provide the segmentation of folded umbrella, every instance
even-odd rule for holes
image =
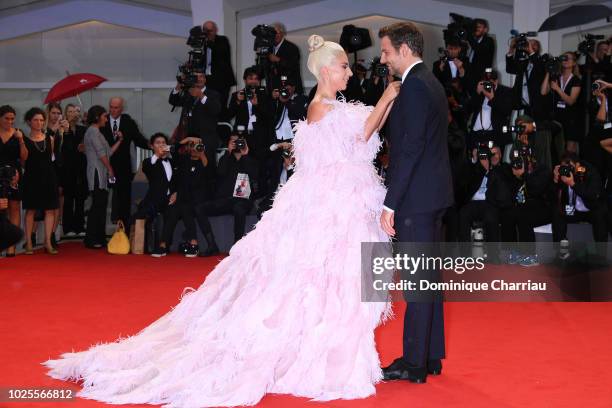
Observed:
[[[578,26],[602,19],[605,19],[612,15],[612,9],[604,5],[577,5],[575,6],[571,6],[551,16],[544,21],[539,29],[539,32],[551,31],[569,27]]]
[[[46,104],[50,102],[60,101],[69,97],[75,96],[83,92],[94,88],[108,79],[91,73],[78,73],[76,74],[69,75],[58,82],[51,88],[44,102]]]

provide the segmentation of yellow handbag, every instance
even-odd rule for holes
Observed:
[[[125,228],[123,223],[120,219],[117,224],[117,228],[111,239],[107,245],[107,249],[110,254],[124,255],[130,253],[130,244],[129,239],[125,232]]]

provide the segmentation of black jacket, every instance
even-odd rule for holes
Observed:
[[[296,86],[296,93],[303,93],[303,85],[301,76],[300,57],[300,53],[299,49],[296,45],[285,38],[283,41],[276,54],[280,58],[279,62],[273,65],[273,72],[272,87],[275,84],[280,82],[280,76],[285,75],[295,80]]]
[[[269,147],[275,140],[274,130],[275,126],[274,119],[274,110],[271,99],[264,92],[258,92],[258,104],[252,107],[252,114],[256,116],[256,120],[253,124],[253,131],[245,136],[249,147],[252,154],[257,158],[265,156],[269,151]],[[244,126],[246,132],[248,128],[249,116],[248,103],[246,99],[238,103],[236,91],[231,96],[227,111],[227,121],[234,119],[234,131],[239,126]]]
[[[176,163],[168,159],[173,171],[172,178],[168,180],[163,164],[163,159],[158,159],[153,165],[150,158],[145,158],[142,163],[142,172],[146,175],[148,182],[148,189],[145,196],[139,205],[139,214],[144,210],[147,215],[154,216],[154,211],[159,212],[163,212],[168,204],[169,198],[172,193],[176,192],[177,185],[176,168]]]
[[[231,55],[230,44],[227,37],[222,35],[216,35],[215,40],[208,43],[211,49],[211,75],[207,75],[207,85],[216,90],[221,91],[229,88],[236,84],[236,80],[231,63]]]
[[[499,164],[490,169],[488,173],[478,161],[475,163],[470,163],[468,171],[466,197],[469,202],[479,189],[482,183],[483,178],[487,175],[487,189],[485,195],[487,202],[499,208],[507,208],[512,206],[514,197],[510,188],[507,177],[508,172],[511,171],[508,164],[504,163]]]
[[[215,196],[218,199],[233,198],[238,173],[243,173],[248,174],[251,188],[251,194],[249,198],[251,200],[259,193],[259,187],[257,183],[259,175],[258,172],[258,161],[249,155],[243,156],[238,161],[233,154],[227,152],[220,158],[217,169],[218,178],[217,183],[217,190]]]
[[[590,163],[580,160],[580,164],[586,168],[586,173],[583,180],[574,176],[575,184],[573,188],[575,194],[580,197],[589,210],[593,210],[606,203],[602,201],[603,197],[603,192],[601,178],[599,172]],[[568,186],[560,180],[556,185],[556,211],[565,212],[565,207],[569,202]]]
[[[447,133],[448,129],[448,105],[444,89],[423,63],[419,63],[410,70],[403,83],[390,113],[388,126],[389,134],[390,157],[387,175],[388,190],[383,205],[395,211],[397,215],[409,215],[417,213],[430,212],[450,207],[453,203],[453,190],[448,151]]]
[[[202,139],[206,147],[207,156],[210,160],[209,154],[215,151],[219,144],[216,127],[221,111],[221,105],[219,93],[209,87],[206,87],[204,93],[207,97],[206,101],[203,105],[200,99],[195,99],[189,95],[182,101],[179,93],[171,92],[169,98],[169,103],[174,106],[182,106],[181,119],[181,123],[178,127],[183,127],[183,122],[186,122],[186,132],[182,132],[184,136],[194,136]]]
[[[525,198],[526,202],[534,200],[542,203],[542,205],[550,205],[552,200],[554,189],[554,185],[551,170],[543,165],[536,165],[535,169],[531,172],[526,172],[520,179],[513,175],[510,165],[508,166],[506,171],[507,180],[512,196],[515,197],[514,204],[518,204],[516,201],[516,196],[523,184],[525,184]]]
[[[192,160],[189,155],[182,154],[177,156],[176,163],[176,169],[177,203],[184,204],[200,203],[208,199],[209,185],[207,175],[207,170],[201,160]]]
[[[450,66],[450,62],[447,61],[443,70],[440,70],[439,66],[441,61],[437,60],[433,64],[432,72],[435,76],[444,86],[448,86],[453,78],[452,73]],[[459,78],[461,83],[465,91],[472,92],[469,88],[470,74],[470,65],[466,57],[461,57],[459,58],[463,63],[465,73],[463,77],[459,77],[459,72],[457,72],[457,78]]]
[[[470,37],[469,42],[474,54],[470,63],[470,74],[474,81],[476,82],[481,79],[486,68],[491,68],[493,65],[493,61],[495,53],[495,43],[492,37],[485,34],[479,43],[474,37]]]
[[[131,176],[133,172],[131,158],[131,145],[132,141],[138,147],[149,150],[149,141],[144,137],[135,121],[127,114],[123,113],[120,117],[119,130],[123,135],[123,140],[116,151],[110,158],[110,162],[116,175],[120,176]],[[104,127],[100,129],[111,147],[115,142],[112,129],[112,119],[109,114],[108,122]]]
[[[530,61],[533,68],[528,76],[527,83],[528,92],[530,101],[529,106],[529,112],[533,117],[533,119],[538,121],[551,119],[551,107],[550,94],[546,96],[541,95],[541,86],[545,76],[545,67],[540,57],[534,54],[529,60],[521,61],[516,61],[514,57],[506,55],[506,72],[516,76],[512,90],[513,100],[513,109],[522,109],[522,91],[524,79],[524,75],[528,68]]]
[[[513,108],[512,103],[512,94],[511,89],[498,83],[497,87],[494,91],[494,98],[486,103],[492,108],[491,115],[491,122],[493,130],[498,135],[502,136],[502,127],[509,125],[510,117]],[[471,128],[473,129],[478,119],[479,113],[481,112],[483,103],[486,97],[482,94],[476,94],[468,100],[468,113],[472,113]],[[506,137],[501,139],[507,139],[504,144],[511,143],[511,137],[509,132]]]

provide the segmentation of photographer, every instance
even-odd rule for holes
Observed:
[[[516,139],[514,143],[514,148],[528,147],[533,151],[539,165],[552,170],[551,151],[551,136],[549,131],[540,131],[535,122],[529,115],[519,115],[516,119],[514,129],[503,129],[516,133]]]
[[[505,182],[504,175],[507,171],[507,164],[501,162],[501,151],[499,147],[493,144],[493,140],[480,145],[472,150],[472,162],[468,169],[467,182],[467,196],[470,200],[459,210],[459,241],[464,242],[469,242],[473,222],[480,221],[484,223],[485,237],[487,242],[499,242],[500,235],[499,224],[499,213],[501,208],[508,207],[511,203],[512,199]]]
[[[292,154],[292,144],[289,142],[280,142],[271,146],[278,154],[277,160],[274,161],[275,166],[272,173],[272,183],[270,191],[261,202],[258,207],[258,218],[261,218],[262,214],[271,208],[273,203],[274,197],[278,189],[284,185],[293,174],[295,165],[294,158]]]
[[[200,227],[205,236],[210,238],[209,244],[214,244],[214,235],[208,217],[216,215],[230,214],[234,215],[234,242],[240,240],[245,233],[246,217],[253,206],[253,198],[258,192],[258,171],[259,165],[255,159],[250,156],[248,142],[234,133],[230,138],[228,144],[228,151],[220,158],[218,169],[218,187],[214,199],[198,205],[196,211]]]
[[[484,74],[482,79],[477,85],[476,90],[476,94],[471,97],[468,103],[468,112],[472,113],[471,130],[468,140],[468,148],[473,148],[480,143],[493,140],[496,146],[503,150],[504,146],[512,142],[510,135],[502,133],[502,127],[508,122],[512,109],[512,97],[510,88],[504,86],[499,84],[498,76],[496,71],[490,70]]]
[[[173,106],[181,106],[182,108],[180,123],[171,139],[171,142],[179,141],[188,136],[201,139],[205,146],[205,153],[209,162],[208,171],[209,187],[212,191],[212,184],[214,180],[214,169],[216,165],[215,156],[219,143],[216,127],[222,107],[219,94],[206,86],[206,78],[203,73],[197,72],[194,77],[198,80],[186,91],[179,81],[169,97],[169,103]]]
[[[589,134],[585,141],[581,150],[581,156],[590,163],[595,166],[602,178],[603,185],[610,189],[612,186],[609,182],[612,171],[612,164],[610,151],[612,138],[612,118],[610,117],[608,91],[607,89],[603,89],[605,82],[598,80],[592,84],[592,95],[590,99],[589,112]]]
[[[470,64],[470,84],[469,89],[473,89],[484,73],[486,68],[493,66],[493,61],[495,53],[495,41],[488,35],[489,25],[487,21],[483,19],[478,18],[474,20],[474,30],[473,35],[468,38],[470,46],[470,51],[468,55],[468,60]]]
[[[375,106],[383,94],[388,84],[394,81],[394,78],[386,65],[380,63],[380,58],[377,57],[373,59],[371,67],[371,75],[366,88],[364,99],[366,105]]]
[[[572,152],[578,152],[578,146],[582,139],[582,132],[580,124],[580,112],[578,108],[578,100],[581,90],[581,83],[576,62],[576,54],[572,52],[567,52],[560,58],[561,66],[561,71],[554,75],[547,71],[541,86],[541,95],[545,96],[552,92],[553,119],[562,125],[564,137],[566,142],[566,150]]]
[[[433,63],[433,73],[444,86],[448,86],[453,78],[460,78],[465,89],[470,84],[467,84],[469,68],[469,63],[466,57],[462,55],[462,44],[460,40],[455,38],[452,38],[447,41],[446,45],[445,56]]]
[[[284,24],[277,22],[272,25],[276,32],[274,40],[274,46],[273,53],[268,54],[268,59],[271,64],[270,81],[267,85],[269,89],[277,88],[280,83],[280,76],[285,75],[294,79],[296,83],[296,92],[301,95],[304,90],[301,77],[300,56],[299,48],[293,43],[289,41],[285,38],[286,34],[286,29]]]
[[[556,186],[557,193],[553,208],[552,224],[553,242],[559,242],[567,239],[567,224],[587,221],[592,225],[594,241],[599,242],[607,242],[606,206],[602,196],[602,186],[600,176],[595,168],[588,163],[582,160],[573,152],[566,152],[561,159],[561,164],[556,166],[553,171],[553,179]]]
[[[503,242],[515,242],[528,243],[522,250],[512,249],[508,261],[511,265],[518,263],[522,266],[535,266],[539,264],[535,248],[535,237],[534,228],[551,222],[551,207],[553,188],[550,169],[538,162],[534,153],[527,141],[527,135],[532,133],[527,131],[521,133],[511,153],[511,166],[510,171],[506,173],[507,183],[513,198],[511,207],[502,209],[500,214],[501,226],[501,237]],[[531,128],[531,123],[523,126]],[[526,123],[523,119],[520,123]]]
[[[293,139],[293,134],[292,125],[306,118],[307,108],[308,104],[307,97],[301,94],[296,94],[296,88],[295,81],[288,77],[282,77],[281,88],[272,90],[272,103],[274,110],[275,136],[277,141],[280,141]]]
[[[24,136],[22,131],[14,127],[16,112],[14,108],[8,105],[2,105],[0,109],[0,166],[9,166],[17,171],[17,178],[14,187],[7,191],[8,199],[7,219],[18,228],[21,224],[21,202],[22,198],[21,189],[19,185],[22,172],[22,164],[28,159],[28,150],[25,143]],[[7,251],[7,256],[12,258],[15,254],[15,246],[10,246]]]
[[[236,80],[231,63],[231,52],[229,40],[226,36],[219,35],[217,24],[213,21],[206,21],[202,26],[203,35],[206,36],[205,48],[206,56],[206,66],[204,72],[207,78],[207,85],[219,93],[221,106],[225,109],[228,100],[230,88],[236,84]]]
[[[517,58],[517,51],[516,46],[517,38],[515,37],[512,41],[506,57],[506,72],[515,75],[515,79],[513,87],[513,108],[518,110],[532,117],[537,121],[550,120],[552,115],[550,106],[541,95],[541,87],[545,74],[544,64],[540,56],[540,45],[539,41],[532,39],[527,40],[526,58],[522,59]]]
[[[7,217],[7,213],[9,206],[9,199],[7,198],[10,194],[10,191],[17,189],[18,174],[16,169],[9,165],[2,165],[0,168],[0,252],[13,246],[23,238],[23,231],[17,226],[10,222]],[[6,256],[10,257],[14,256],[14,251],[12,252],[7,252]]]

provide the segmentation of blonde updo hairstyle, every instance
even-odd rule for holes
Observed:
[[[345,53],[344,49],[337,43],[329,41],[325,41],[323,37],[315,34],[310,36],[308,40],[309,51],[310,51],[307,63],[307,66],[310,72],[319,80],[320,78],[320,72],[321,68],[331,65],[335,58]]]

